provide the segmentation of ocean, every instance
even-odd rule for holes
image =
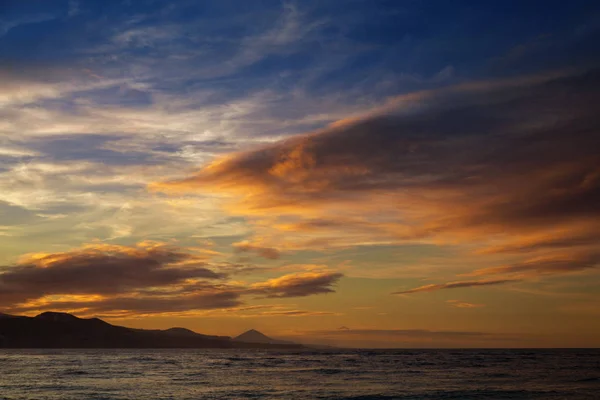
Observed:
[[[0,350],[0,399],[78,400],[87,399],[350,399],[358,400],[399,399],[600,399],[600,350],[343,350],[311,351],[219,350],[132,350],[128,349],[52,350]]]

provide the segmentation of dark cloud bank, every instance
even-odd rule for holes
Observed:
[[[217,268],[193,253],[176,247],[159,244],[140,244],[134,247],[111,245],[90,245],[70,252],[33,255],[17,264],[3,267],[0,271],[0,306],[12,312],[84,309],[86,313],[102,313],[113,312],[147,314],[180,312],[234,307],[243,304],[242,298],[246,296],[261,297],[298,297],[333,292],[332,288],[342,275],[337,273],[293,274],[254,284],[229,283],[227,274],[212,270]]]

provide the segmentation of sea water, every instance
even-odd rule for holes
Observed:
[[[127,349],[59,350],[0,350],[0,399],[214,399],[489,399],[600,399],[600,350],[348,350],[306,351],[224,350],[131,350]]]

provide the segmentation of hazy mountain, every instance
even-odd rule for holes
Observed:
[[[337,347],[326,345],[315,344],[305,343],[299,343],[291,341],[271,338],[258,331],[254,329],[251,329],[232,339],[233,341],[246,343],[259,344],[282,345],[290,345],[301,346],[313,349],[334,349]]]
[[[152,330],[134,329],[110,324],[97,318],[83,319],[67,313],[46,312],[34,317],[21,317],[0,315],[0,348],[156,348],[301,348],[301,345],[281,342],[251,342],[237,341],[225,336],[215,336],[203,335],[184,328],[173,328],[165,330]]]
[[[289,345],[297,345],[296,343],[289,341],[280,340],[269,337],[258,331],[253,329],[251,329],[234,338],[233,341],[239,342],[250,343],[266,344]]]

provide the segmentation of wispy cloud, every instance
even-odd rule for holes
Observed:
[[[0,37],[10,32],[10,30],[23,25],[34,24],[42,22],[51,20],[57,18],[57,15],[46,13],[40,13],[32,15],[15,18],[11,20],[0,20]]]
[[[247,241],[239,242],[232,244],[236,251],[243,252],[248,252],[255,253],[260,256],[267,259],[276,259],[280,258],[280,253],[277,249],[270,247],[264,247],[259,245],[253,244]]]
[[[551,254],[526,260],[522,262],[509,265],[479,269],[464,275],[471,276],[475,276],[496,275],[500,274],[525,276],[530,275],[538,276],[578,272],[595,268],[600,265],[600,254],[593,252],[587,252],[579,253],[571,251],[557,254]]]
[[[278,317],[282,316],[289,317],[302,317],[325,316],[332,316],[339,315],[339,313],[320,311],[295,310],[282,310],[280,311],[266,311],[259,314],[258,316],[265,317]]]
[[[439,290],[452,289],[475,287],[496,285],[500,285],[508,283],[518,282],[521,280],[515,279],[498,279],[496,280],[483,280],[461,281],[451,282],[439,284],[430,284],[407,290],[394,292],[391,294],[408,294],[422,292],[430,292]]]
[[[466,302],[458,300],[447,300],[447,302],[450,306],[458,308],[478,308],[485,307],[485,305],[483,304],[479,304]]]

